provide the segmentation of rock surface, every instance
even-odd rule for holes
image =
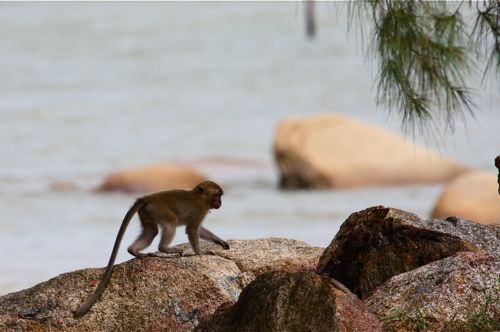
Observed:
[[[432,218],[445,218],[451,216],[456,216],[473,221],[485,224],[492,224],[490,223],[500,224],[500,199],[498,195],[498,186],[496,173],[483,171],[471,171],[458,176],[447,184],[437,201],[432,213]]]
[[[95,288],[104,269],[86,269],[64,274],[25,290],[0,297],[0,330],[75,331],[190,331],[203,319],[210,315],[223,303],[234,303],[242,290],[261,271],[270,271],[284,267],[294,270],[312,270],[323,249],[311,247],[300,241],[272,238],[267,240],[228,241],[232,250],[226,251],[215,245],[203,243],[204,249],[212,250],[216,253],[224,253],[235,261],[218,256],[194,256],[180,257],[173,255],[166,257],[150,257],[142,259],[134,259],[115,266],[110,283],[101,298],[86,315],[78,319],[73,318],[71,313]],[[268,251],[273,252],[273,259],[267,259]]]
[[[261,275],[246,288],[242,292],[237,303],[220,309],[213,318],[200,324],[197,330],[209,332],[224,331],[265,331],[269,332],[276,331],[381,331],[380,323],[376,317],[368,311],[362,302],[340,284],[331,279],[309,272],[301,272],[295,273],[276,271]]]
[[[442,331],[446,326],[448,331],[470,330],[459,328],[466,323],[484,327],[472,330],[483,331],[500,329],[500,258],[494,258],[483,253],[462,252],[452,256],[426,265],[412,271],[395,276],[378,288],[373,295],[363,302],[383,321],[385,331],[420,330],[431,331]],[[489,325],[491,329],[483,328]]]
[[[318,264],[317,273],[326,275],[339,281],[361,298],[365,298],[370,295],[375,288],[394,276],[417,268],[428,263],[445,258],[461,251],[483,251],[495,257],[500,257],[500,227],[482,225],[456,218],[450,218],[446,220],[424,220],[413,214],[396,209],[376,206],[352,214],[343,224],[335,237],[322,255]]]
[[[138,192],[143,193],[148,193],[166,190],[179,189],[183,189],[187,190],[191,189],[206,179],[203,175],[192,169],[187,166],[177,164],[165,163],[161,163],[118,171],[107,176],[96,190],[105,192],[110,191]]]
[[[207,243],[206,247],[217,255],[232,261],[236,264],[242,273],[240,282],[244,288],[254,279],[256,275],[275,270],[292,272],[309,271],[314,271],[323,252],[324,248],[310,246],[306,242],[290,239],[270,237],[270,238],[251,240],[230,241],[231,250],[224,250],[220,246]],[[192,250],[189,244],[185,243],[177,246],[185,250],[188,254],[192,254]]]
[[[288,239],[276,238],[271,238],[235,241],[231,246],[231,250],[227,251],[216,246],[215,253],[236,263],[240,270],[244,272],[251,272],[257,274],[277,270],[293,272],[302,271],[314,271],[317,265],[324,248],[313,247],[302,241]]]
[[[341,188],[367,186],[394,185],[447,181],[470,168],[443,157],[438,154],[408,142],[402,138],[383,129],[335,114],[326,114],[285,120],[278,126],[274,142],[275,159],[281,173],[280,186],[287,189],[304,188]]]

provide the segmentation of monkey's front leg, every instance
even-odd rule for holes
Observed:
[[[206,251],[202,252],[201,248],[199,243],[200,231],[199,227],[188,227],[190,226],[186,227],[186,232],[188,236],[188,238],[195,255],[200,255],[204,254],[209,255],[213,255],[215,254],[211,251]]]
[[[202,254],[199,243],[199,231],[198,227],[193,227],[187,226],[186,228],[186,232],[188,236],[188,239],[193,250],[195,254],[196,255],[200,255]]]
[[[226,250],[230,249],[230,247],[227,242],[224,241],[204,227],[200,226],[199,230],[199,234],[201,238],[215,243],[221,246]]]

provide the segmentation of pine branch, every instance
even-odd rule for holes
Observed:
[[[433,2],[413,0],[403,1],[380,0],[374,1],[360,1],[349,2],[349,24],[358,23],[362,32],[367,30],[363,25],[371,24],[371,38],[368,55],[372,57],[378,62],[377,87],[377,103],[401,114],[403,125],[411,127],[418,125],[422,128],[431,120],[443,120],[453,131],[456,115],[472,114],[475,109],[473,101],[473,91],[466,86],[466,80],[472,72],[475,61],[471,56],[473,48],[479,46],[480,54],[488,59],[484,73],[495,72],[500,74],[500,0],[489,0],[477,5],[477,17],[472,32],[463,20],[461,8],[465,2],[453,2],[437,1]],[[469,2],[469,10],[473,3]]]

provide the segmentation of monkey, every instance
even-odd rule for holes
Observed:
[[[500,194],[500,155],[496,157],[495,161],[495,165],[498,170],[499,174],[498,173],[498,178],[497,182],[499,186],[498,190],[499,196]]]
[[[129,253],[138,258],[156,255],[152,253],[142,253],[141,251],[150,245],[159,232],[159,226],[163,229],[158,249],[163,253],[183,255],[183,249],[169,247],[178,226],[184,225],[191,246],[195,255],[203,254],[199,242],[200,238],[216,243],[226,250],[230,249],[229,244],[200,225],[210,209],[219,209],[221,205],[222,188],[217,184],[211,181],[203,181],[191,190],[173,190],[160,192],[138,198],[126,214],[119,229],[108,264],[94,293],[77,309],[73,313],[75,317],[81,317],[86,313],[102,294],[109,281],[120,244],[126,229],[133,216],[137,213],[143,230],[138,237],[128,248]]]

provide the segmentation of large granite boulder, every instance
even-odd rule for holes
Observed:
[[[279,270],[291,272],[306,271],[314,271],[317,265],[324,248],[311,246],[302,241],[272,237],[268,238],[253,240],[242,240],[231,242],[231,250],[224,250],[217,246],[214,247],[217,254],[236,263],[239,269],[244,272],[251,272],[257,275],[266,272]]]
[[[458,176],[447,184],[438,199],[432,213],[432,218],[445,218],[451,216],[456,216],[473,221],[485,224],[495,223],[500,225],[500,199],[498,195],[498,187],[496,174],[484,171],[471,171]]]
[[[208,248],[219,256],[225,258],[234,262],[242,272],[240,276],[240,283],[244,288],[254,279],[256,275],[271,271],[284,271],[291,272],[314,271],[325,248],[311,246],[302,241],[282,238],[271,237],[262,239],[250,240],[229,241],[231,250],[223,250],[219,245],[207,244]],[[184,250],[188,254],[193,254],[192,249],[188,243],[186,243],[176,246]],[[157,255],[162,255],[159,251]]]
[[[110,283],[99,301],[94,304],[89,313],[80,318],[73,318],[71,311],[77,308],[94,289],[102,273],[102,269],[89,269],[66,273],[30,288],[19,292],[6,295],[0,298],[0,330],[10,328],[23,330],[50,331],[112,331],[116,330],[131,331],[153,330],[160,328],[175,331],[190,329],[198,324],[200,319],[212,313],[222,303],[237,300],[241,288],[238,282],[240,272],[235,263],[217,256],[195,256],[178,258],[153,258],[135,259],[115,266]]]
[[[0,297],[0,330],[70,331],[190,331],[214,312],[223,303],[233,303],[237,300],[242,289],[262,271],[278,270],[283,267],[295,271],[309,271],[313,269],[323,249],[306,246],[305,242],[273,238],[266,240],[228,241],[231,247],[227,252],[218,246],[204,243],[204,249],[212,250],[216,255],[179,257],[175,255],[134,259],[115,266],[109,285],[101,297],[86,315],[77,319],[73,317],[71,311],[78,307],[95,288],[104,269],[86,269],[63,274],[31,288]],[[269,251],[273,254],[274,258],[268,260]],[[229,259],[219,256],[224,253]]]
[[[298,272],[293,273],[280,271],[264,273],[243,290],[237,303],[233,305],[221,307],[212,318],[200,324],[197,330],[206,332],[229,331],[251,332],[256,331],[276,332],[285,331],[381,331],[380,323],[376,317],[368,311],[362,302],[335,280],[320,276],[311,272]]]
[[[385,331],[414,331],[418,330],[433,331],[500,331],[500,259],[482,253],[460,252],[453,256],[430,263],[412,271],[394,276],[377,289],[372,295],[363,302],[375,313],[383,323]]]
[[[294,119],[287,119],[279,124],[274,141],[274,154],[280,173],[280,186],[287,189],[302,188],[338,188],[425,183],[447,181],[470,168],[407,141],[401,137],[376,126],[364,123],[336,114],[326,114]]]
[[[115,191],[133,192],[148,193],[166,190],[179,189],[183,189],[187,190],[191,189],[206,179],[203,175],[185,165],[166,163],[159,163],[150,165],[134,168],[117,171],[108,175],[98,187],[97,190],[102,192]]]
[[[453,255],[460,251],[485,252],[495,257],[500,257],[500,227],[482,225],[457,218],[449,218],[445,220],[424,220],[414,214],[396,209],[377,206],[352,214],[342,225],[339,231],[324,252],[318,264],[317,272],[335,279],[342,283],[361,298],[366,298],[379,286],[393,276],[415,269],[421,266]]]

